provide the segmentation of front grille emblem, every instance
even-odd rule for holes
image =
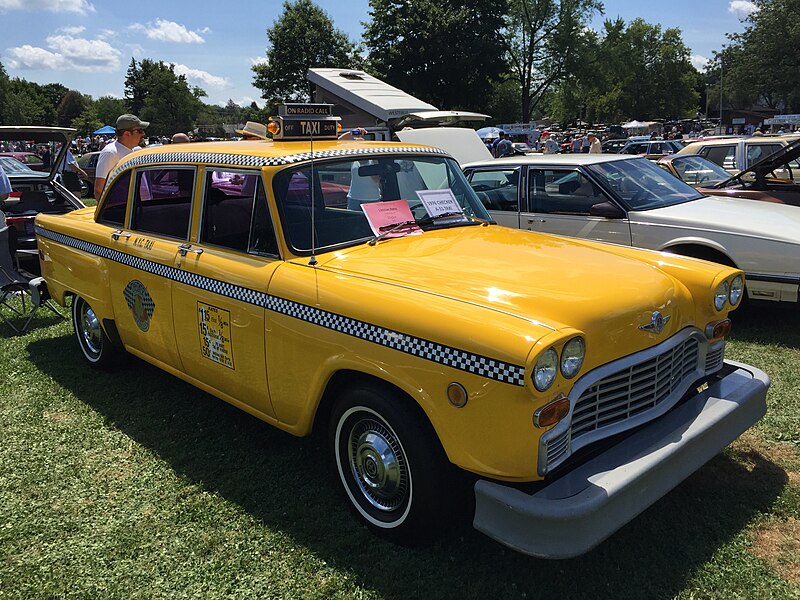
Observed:
[[[658,311],[654,311],[652,314],[650,323],[639,327],[642,330],[657,334],[661,333],[668,322],[671,318],[671,316],[664,316]]]

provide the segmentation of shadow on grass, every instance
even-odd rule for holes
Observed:
[[[763,457],[748,455],[743,462],[722,454],[588,555],[567,561],[543,561],[520,555],[466,527],[431,546],[411,550],[384,542],[356,523],[346,509],[321,439],[298,439],[277,430],[131,356],[128,366],[111,373],[92,370],[80,360],[72,339],[66,336],[32,342],[28,347],[31,361],[137,443],[154,451],[181,476],[238,505],[270,528],[284,533],[332,565],[356,575],[360,584],[388,598],[468,598],[555,597],[672,598],[685,588],[687,580],[759,512],[767,511],[786,483],[786,473]]]
[[[732,327],[731,339],[750,343],[755,342],[761,344],[774,344],[789,348],[796,349],[800,348],[800,311],[794,304],[784,303],[769,303],[763,302],[751,302],[745,306],[731,313]]]

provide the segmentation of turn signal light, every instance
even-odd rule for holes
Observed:
[[[536,411],[533,418],[534,425],[541,428],[548,427],[557,423],[569,413],[570,405],[569,399],[562,392],[556,399]]]
[[[731,319],[725,319],[720,321],[709,323],[706,327],[705,331],[706,337],[710,340],[722,338],[726,336],[730,333],[732,326]]]

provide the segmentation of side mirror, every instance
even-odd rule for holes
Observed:
[[[620,219],[625,217],[624,211],[614,204],[607,201],[592,205],[589,212],[590,216],[594,216],[612,219]]]

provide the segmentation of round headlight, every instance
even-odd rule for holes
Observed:
[[[719,311],[723,310],[728,299],[729,293],[729,285],[727,281],[723,281],[717,288],[715,293],[714,300],[714,304],[715,308]]]
[[[541,356],[536,363],[533,370],[533,382],[536,389],[540,391],[545,391],[553,384],[558,370],[558,354],[552,347],[545,352]]]
[[[571,378],[575,376],[581,368],[585,354],[585,343],[582,337],[575,337],[566,344],[562,352],[561,361],[561,372],[565,378]]]
[[[730,287],[729,296],[730,302],[732,306],[736,306],[740,300],[742,296],[744,287],[744,281],[741,275],[737,275],[733,280]]]

